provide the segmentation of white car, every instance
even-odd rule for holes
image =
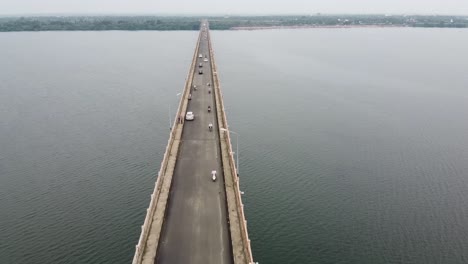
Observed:
[[[202,54],[199,54],[199,58],[202,58],[203,57]]]
[[[185,116],[186,120],[190,121],[193,120],[194,120],[194,116],[193,112],[187,112],[186,114],[186,118]]]
[[[204,58],[204,62],[208,62],[208,58]]]
[[[216,172],[217,174],[216,170],[214,170],[211,172],[212,178],[213,183],[215,180],[216,182],[217,177],[216,176]]]

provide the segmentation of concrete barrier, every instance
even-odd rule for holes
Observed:
[[[178,152],[184,121],[181,125],[177,123],[178,117],[185,115],[188,100],[188,96],[192,85],[193,77],[196,66],[197,56],[202,32],[200,30],[191,66],[186,81],[184,91],[178,106],[176,115],[174,119],[167,145],[155,185],[150,202],[142,228],[140,237],[136,246],[135,254],[132,263],[134,264],[138,264],[142,263],[144,253],[151,228],[153,233],[156,233],[155,238],[155,252],[157,249],[159,237],[162,227],[162,219],[159,219],[157,226],[152,226],[156,208],[159,206],[160,213],[164,219],[167,203],[167,198],[171,183],[175,162],[169,163],[170,158],[176,158]],[[163,190],[164,194],[165,194],[164,201],[159,201]],[[166,188],[162,188],[164,184]]]
[[[230,225],[234,262],[236,264],[254,263],[251,248],[251,244],[248,235],[246,218],[244,212],[244,206],[242,202],[236,164],[234,159],[231,141],[230,137],[230,133],[219,131],[220,139],[222,145],[226,145],[229,157],[227,164],[223,161],[224,173],[226,185],[226,189],[231,188],[227,185],[231,182],[227,177],[231,177],[233,182],[232,187],[234,189],[235,205],[233,205],[228,196],[227,198],[228,204],[228,210],[232,210],[234,206],[237,213],[237,217],[239,221],[233,221],[230,216]],[[211,63],[214,89],[218,114],[218,127],[221,128],[229,129],[225,112],[223,98],[218,77],[216,65],[214,58],[214,53],[212,47],[210,35],[208,31],[208,41]],[[237,229],[239,229],[242,242],[242,249],[235,243],[234,238]],[[244,257],[240,256],[238,252],[243,252]]]

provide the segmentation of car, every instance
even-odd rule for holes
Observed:
[[[193,99],[192,98],[192,94],[189,94],[188,99],[189,100]]]
[[[200,69],[199,72],[199,74],[203,74],[203,70]]]
[[[199,66],[200,68],[204,66],[203,65],[202,63],[199,63]]]
[[[194,116],[193,112],[187,112],[186,115],[185,119],[189,121],[190,121],[194,120],[195,116]]]
[[[200,58],[204,57],[203,56],[200,52],[199,57]]]
[[[204,62],[208,62],[208,58],[204,58]]]

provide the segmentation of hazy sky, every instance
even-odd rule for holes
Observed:
[[[52,14],[67,13],[82,14],[86,13],[97,14],[134,14],[138,13],[155,14],[281,14],[313,14],[318,12],[323,13],[359,13],[420,14],[455,14],[468,15],[468,0],[228,0],[128,0],[0,0],[0,14]]]

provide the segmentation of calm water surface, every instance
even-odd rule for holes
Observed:
[[[240,134],[240,174],[255,259],[261,263],[468,263],[468,124],[465,119],[468,108],[468,31],[443,29],[314,29],[298,30],[211,32],[231,128]],[[0,263],[130,263],[168,137],[168,108],[177,104],[176,94],[183,87],[198,32],[74,32],[0,33],[0,195]]]
[[[240,168],[250,234],[256,260],[264,263],[468,263],[468,73],[468,30],[413,29],[314,29],[310,30],[286,30],[214,32],[213,40],[231,128],[240,134]]]
[[[168,111],[170,102],[173,110],[177,104],[177,92],[183,88],[197,39],[197,32],[42,32],[38,33],[0,33],[0,175],[0,263],[131,263],[150,197],[167,142],[169,128]]]

